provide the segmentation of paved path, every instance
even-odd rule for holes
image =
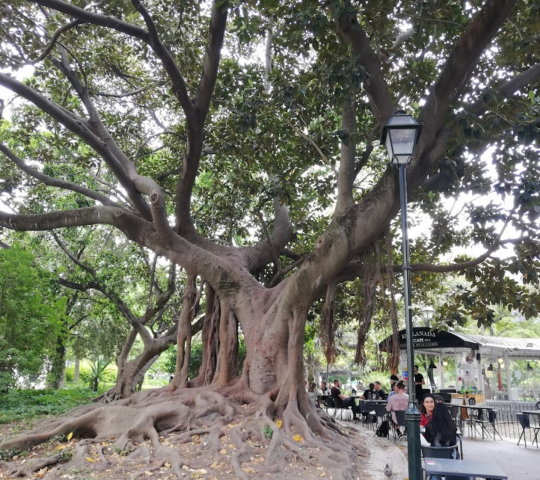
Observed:
[[[526,450],[522,441],[519,447],[516,440],[492,440],[472,439],[465,437],[463,441],[464,459],[474,459],[496,463],[508,476],[508,480],[540,480],[540,450],[535,446],[531,448],[528,443]]]

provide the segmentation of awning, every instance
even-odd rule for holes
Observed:
[[[413,327],[414,348],[424,353],[437,355],[464,352],[475,350],[486,356],[501,356],[506,352],[510,358],[540,359],[540,338],[522,338],[494,337],[444,331],[434,331],[427,327]],[[391,351],[392,343],[392,335],[379,343],[379,350],[386,352]],[[399,330],[400,350],[406,350],[406,330]]]

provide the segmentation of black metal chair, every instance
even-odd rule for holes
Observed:
[[[398,439],[398,432],[400,433],[399,438],[404,435],[406,435],[406,431],[405,429],[406,425],[405,420],[405,411],[394,411],[390,413],[390,418],[392,418],[392,423],[394,426],[393,430],[393,434],[394,442]],[[401,433],[401,428],[403,428],[405,432]],[[395,423],[393,418],[395,414]]]
[[[528,415],[523,413],[516,414],[519,423],[522,428],[522,432],[517,443],[518,447],[522,438],[524,439],[525,447],[526,449],[526,430],[533,430],[534,434],[534,438],[532,444],[536,441],[538,449],[538,435],[540,431],[540,427],[531,427],[530,423],[530,419]]]
[[[482,437],[484,440],[484,433],[491,437],[491,435],[487,428],[489,424],[493,429],[493,439],[495,440],[498,434],[501,440],[503,439],[500,434],[497,430],[495,424],[497,416],[497,411],[493,409],[486,409],[484,410],[478,410],[476,417],[472,419],[476,432],[476,427],[478,424],[481,428]],[[484,412],[487,412],[487,418],[485,418]]]
[[[452,446],[445,447],[421,446],[423,458],[432,458],[453,459],[455,455],[459,455],[459,450],[457,444]],[[463,477],[451,476],[444,476],[445,480],[467,480]],[[428,474],[426,480],[431,480],[432,476]]]
[[[368,428],[372,428],[371,427],[372,422],[371,421],[373,417],[372,416],[370,408],[369,403],[363,400],[362,399],[359,403],[359,411],[361,416],[362,416],[364,423],[368,425]]]
[[[536,410],[540,410],[540,401],[539,401],[537,402],[536,403]]]
[[[454,457],[454,452],[459,453],[457,445],[447,447],[443,447],[427,446],[423,445],[421,446],[423,457],[426,458],[432,458],[453,459]]]
[[[334,418],[338,418],[337,417],[339,411],[339,419],[343,420],[343,412],[349,410],[349,406],[344,406],[340,403],[337,403],[335,398],[331,397],[328,397],[327,401],[327,412],[329,407],[334,409]],[[352,415],[353,418],[354,416],[354,412],[351,411]],[[331,403],[328,403],[329,399]]]
[[[375,416],[374,414],[376,429],[380,426],[378,420],[380,417],[381,421],[381,425],[386,419],[387,414],[386,409],[386,404],[375,404],[374,406]],[[389,428],[388,431],[387,438],[389,438]]]

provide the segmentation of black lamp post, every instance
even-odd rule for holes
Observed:
[[[422,474],[420,448],[420,414],[416,400],[414,374],[414,348],[413,339],[410,284],[410,269],[407,214],[407,194],[406,169],[411,160],[422,126],[411,116],[402,111],[397,111],[383,128],[381,143],[386,145],[391,164],[397,166],[399,170],[402,239],[404,294],[406,331],[408,385],[409,399],[409,406],[405,414],[407,432],[409,475],[409,480],[422,480]]]

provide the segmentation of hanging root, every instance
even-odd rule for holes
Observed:
[[[261,396],[255,395],[241,384],[237,384],[235,389],[203,387],[179,389],[173,392],[164,389],[137,394],[129,399],[114,402],[108,405],[94,404],[77,409],[59,418],[44,420],[34,429],[18,437],[5,440],[0,444],[0,450],[15,451],[29,450],[52,439],[48,445],[56,450],[52,456],[28,460],[21,464],[20,460],[0,465],[0,471],[8,473],[11,477],[30,476],[39,471],[45,480],[60,478],[59,474],[77,468],[92,471],[106,470],[127,473],[122,478],[141,478],[156,470],[183,478],[198,470],[218,469],[240,479],[248,479],[254,474],[273,473],[287,479],[311,469],[318,476],[327,468],[332,469],[332,478],[336,480],[356,479],[358,475],[359,455],[367,455],[353,432],[346,432],[340,424],[319,409],[315,408],[303,392],[290,396],[287,403],[278,406],[277,391]],[[57,446],[50,443],[61,440],[65,441]]]

